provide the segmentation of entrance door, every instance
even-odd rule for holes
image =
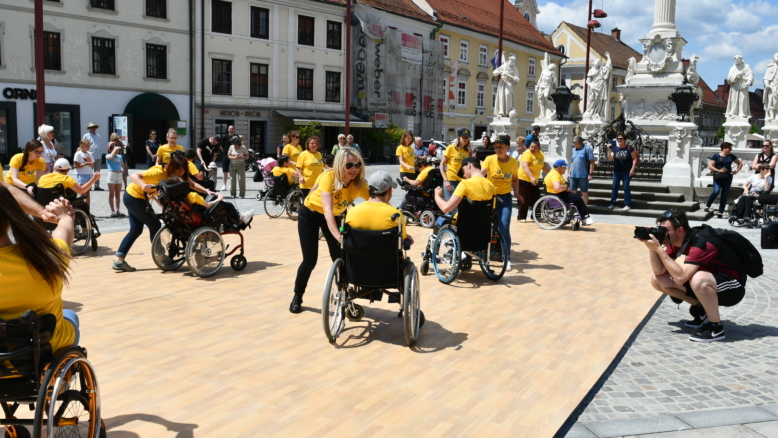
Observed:
[[[475,135],[472,140],[476,140],[480,141],[483,137],[484,135],[487,131],[487,126],[483,125],[477,125],[474,127]]]
[[[166,135],[168,130],[171,125],[169,122],[161,120],[143,120],[133,119],[132,131],[133,135],[132,155],[135,163],[139,165],[147,165],[151,163],[147,160],[146,141],[149,140],[151,130],[156,131],[156,138],[160,146],[166,143]]]
[[[10,157],[17,153],[18,148],[16,131],[16,102],[0,102],[0,160],[4,163],[8,163]]]
[[[249,148],[263,155],[271,154],[271,151],[267,150],[265,143],[265,137],[267,122],[263,121],[249,121]]]

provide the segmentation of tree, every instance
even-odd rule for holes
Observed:
[[[300,135],[300,145],[304,145],[308,138],[312,136],[318,136],[321,144],[321,130],[322,124],[318,121],[309,121],[304,125],[284,124],[283,127],[286,132],[297,131]]]
[[[379,128],[367,130],[362,134],[365,140],[361,146],[363,150],[366,154],[375,153],[380,155],[387,146],[389,147],[399,145],[404,131],[398,125],[391,123],[388,128]]]
[[[717,131],[716,137],[718,138],[716,139],[722,139],[722,141],[725,137],[725,129],[723,125],[726,123],[726,119],[723,119],[721,124]]]

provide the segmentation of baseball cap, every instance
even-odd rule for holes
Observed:
[[[562,159],[559,159],[555,161],[553,165],[554,168],[562,166],[568,167],[569,166],[566,160]]]
[[[510,140],[509,136],[505,135],[498,135],[494,141],[494,143],[500,143],[508,145],[510,145]]]
[[[368,185],[370,193],[384,193],[390,189],[388,188],[397,188],[397,184],[392,179],[391,175],[384,171],[377,171],[368,177]]]
[[[470,137],[471,135],[470,131],[466,128],[462,128],[461,130],[460,128],[457,135],[460,137]]]
[[[65,158],[60,158],[55,161],[55,162],[53,167],[56,169],[60,169],[64,170],[65,169],[70,169],[71,167],[68,160]]]
[[[538,125],[534,125],[533,127],[532,125],[532,130],[539,130],[542,128]]]

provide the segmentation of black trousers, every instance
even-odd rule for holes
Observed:
[[[750,217],[752,211],[754,207],[754,203],[758,198],[754,196],[742,196],[735,205],[734,214],[737,219],[744,219]]]
[[[563,200],[566,203],[572,203],[577,208],[581,218],[585,218],[589,216],[588,209],[583,199],[580,195],[567,191],[569,192],[565,192],[553,194]]]
[[[527,219],[529,208],[534,208],[534,205],[540,197],[540,189],[539,185],[534,185],[530,182],[522,180],[519,180],[519,193],[524,200],[519,207],[518,218],[521,219]]]
[[[298,269],[294,290],[296,294],[304,294],[312,272],[316,265],[318,257],[319,245],[319,241],[318,237],[320,228],[328,246],[330,256],[333,262],[340,257],[340,246],[338,241],[334,237],[328,227],[324,215],[315,211],[308,209],[305,205],[301,205],[298,218],[298,233],[303,255],[303,260]]]

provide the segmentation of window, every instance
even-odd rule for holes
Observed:
[[[485,92],[485,84],[481,83],[480,83],[478,84],[477,85],[477,89],[476,104],[477,108],[484,108]]]
[[[525,138],[529,136],[531,133],[532,135],[532,129],[530,128],[525,128]]]
[[[59,33],[49,32],[44,32],[44,70],[61,70],[61,39]]]
[[[528,88],[527,91],[526,109],[526,113],[529,115],[534,115],[534,105],[535,99],[534,95],[535,93],[535,89],[533,88]]]
[[[305,45],[314,46],[314,27],[315,21],[314,17],[301,16],[298,17],[298,44]]]
[[[297,100],[313,100],[313,69],[297,68]]]
[[[114,0],[90,0],[90,6],[93,8],[104,9],[113,11],[114,9],[115,11],[115,4]]]
[[[146,16],[165,19],[167,18],[166,9],[166,0],[146,0]]]
[[[115,41],[111,39],[93,37],[92,51],[93,73],[100,74],[115,75]]]
[[[612,91],[617,91],[618,81],[618,77],[613,77],[612,86]]]
[[[557,47],[560,52],[564,55],[566,54],[566,49],[564,45],[560,45]]]
[[[163,79],[167,79],[167,64],[166,56],[167,48],[166,46],[151,44],[146,44],[146,78]]]
[[[440,38],[439,39],[442,45],[443,54],[444,58],[448,59],[449,57],[449,43],[450,45],[449,37],[445,36],[440,36]]]
[[[251,37],[254,38],[269,39],[269,11],[270,10],[251,6]]]
[[[465,81],[461,81],[459,82],[458,83],[458,95],[457,102],[458,106],[466,106],[467,98],[466,100],[467,90],[467,84]]]
[[[611,111],[611,120],[615,120],[616,118],[616,106],[614,105],[610,107]]]
[[[341,72],[326,72],[326,94],[325,98],[326,102],[340,102],[341,76]]]
[[[460,44],[460,49],[459,60],[463,62],[468,62],[469,53],[469,42],[461,39]]]
[[[231,34],[232,10],[231,12],[232,4],[231,2],[217,0],[212,0],[212,32]]]
[[[531,23],[531,19],[529,14],[525,12],[524,17],[527,21]]]
[[[212,93],[220,95],[232,95],[231,84],[231,73],[232,61],[214,59],[212,62]]]
[[[492,89],[491,108],[492,111],[494,111],[496,103],[497,85],[498,84],[493,84]]]
[[[535,58],[530,57],[529,59],[528,57],[528,76],[534,77],[536,74],[536,62]]]
[[[488,62],[488,47],[485,45],[479,45],[479,65],[482,66],[487,66]]]
[[[335,22],[331,21],[327,21],[327,38],[326,47],[329,49],[341,50],[341,44],[342,36],[341,38],[342,23]]]
[[[250,97],[261,97],[268,98],[268,65],[251,63],[250,66]]]

